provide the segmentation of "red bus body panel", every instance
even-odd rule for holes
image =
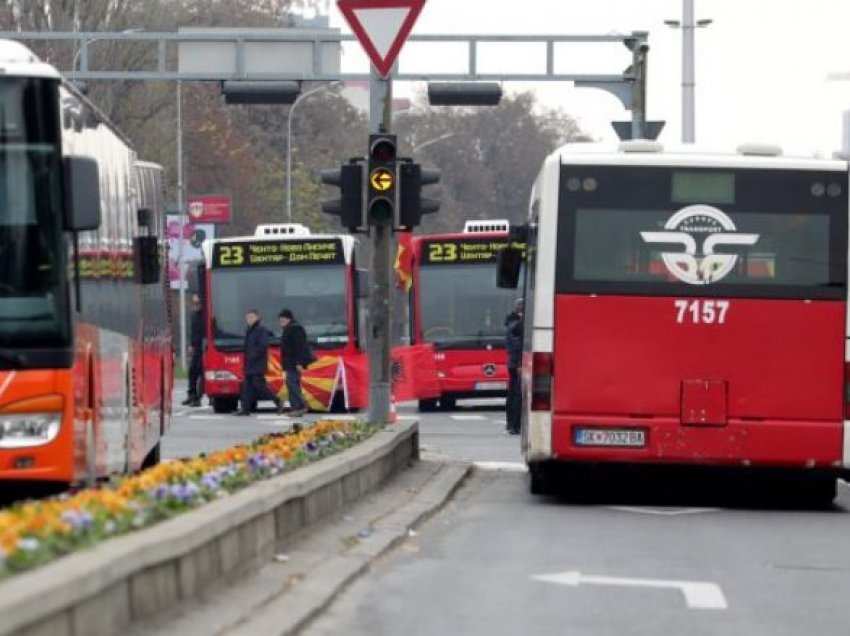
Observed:
[[[556,458],[574,460],[836,468],[841,466],[843,438],[844,336],[846,302],[831,301],[730,299],[723,324],[694,322],[687,311],[681,316],[674,297],[646,297],[558,295],[555,304],[552,452]],[[645,448],[579,447],[574,442],[575,427],[643,428],[647,433]]]

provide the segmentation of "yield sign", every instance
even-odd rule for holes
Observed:
[[[338,7],[382,78],[387,78],[405,41],[410,33],[416,20],[424,5],[425,0],[337,0]]]

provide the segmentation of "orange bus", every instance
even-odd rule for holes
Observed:
[[[0,41],[0,250],[0,479],[7,489],[14,484],[66,485],[93,481],[111,474],[136,470],[159,460],[160,439],[169,423],[173,362],[163,240],[164,211],[161,167],[138,161],[130,142],[54,68],[40,61],[28,48],[14,41]]]

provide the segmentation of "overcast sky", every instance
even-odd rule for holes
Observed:
[[[850,79],[850,0],[696,0],[696,19],[712,18],[711,26],[696,31],[696,141],[736,145],[743,141],[776,142],[790,149],[828,153],[842,146],[842,112],[850,109],[850,81],[826,81],[829,73],[845,72]],[[413,33],[587,34],[624,33],[636,30],[650,31],[648,118],[667,120],[662,140],[681,139],[681,32],[663,24],[664,19],[681,19],[682,0],[471,0],[428,0]],[[576,117],[587,131],[599,138],[614,136],[607,121],[630,118],[616,98],[601,91],[572,88],[571,84],[550,82],[532,85],[546,105],[559,107]],[[558,68],[577,73],[620,73],[630,62],[630,53],[618,43],[560,50],[556,62]],[[409,46],[402,53],[401,68],[419,71],[460,70],[463,58],[450,49],[442,53]],[[528,51],[492,50],[478,54],[487,71],[504,68],[515,71],[541,60]],[[349,30],[334,1],[330,0],[331,25]],[[357,51],[346,51],[344,68],[365,64]],[[507,90],[529,87],[509,83]],[[413,89],[399,85],[397,95]]]

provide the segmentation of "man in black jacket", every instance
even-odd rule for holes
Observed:
[[[507,316],[505,321],[506,333],[506,342],[507,366],[509,377],[506,405],[506,429],[509,434],[519,434],[521,427],[521,416],[522,400],[519,371],[521,365],[523,342],[523,299],[517,299],[514,311]]]
[[[266,384],[265,375],[267,368],[269,333],[261,323],[258,310],[251,308],[246,311],[246,320],[247,326],[244,344],[243,373],[244,377],[240,394],[241,408],[236,415],[249,416],[256,408],[258,400],[265,399],[273,401],[280,410],[280,401],[271,391]]]
[[[188,376],[188,384],[187,397],[182,404],[188,406],[197,407],[201,406],[201,398],[204,392],[203,381],[203,365],[202,360],[204,323],[201,302],[198,294],[193,294],[191,299],[192,311],[190,322],[190,339],[188,350],[190,357],[191,355]]]
[[[287,390],[291,409],[290,415],[294,417],[301,417],[308,411],[301,391],[301,375],[310,362],[306,331],[301,324],[296,321],[291,310],[284,309],[279,312],[279,319],[282,330],[280,345],[281,364],[285,372]]]

